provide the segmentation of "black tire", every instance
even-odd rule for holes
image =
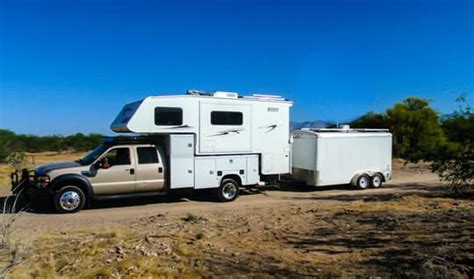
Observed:
[[[239,193],[239,189],[240,185],[235,180],[230,178],[226,178],[221,181],[221,185],[216,189],[215,190],[215,196],[218,201],[223,202],[229,202],[234,200],[238,197]]]
[[[55,193],[54,198],[54,205],[57,212],[62,213],[74,213],[80,211],[84,207],[86,199],[83,191],[79,187],[71,185],[69,185],[61,188]]]
[[[381,175],[377,173],[373,177],[372,175],[371,182],[371,186],[374,188],[378,188],[382,187],[383,182],[383,178],[382,175]]]
[[[356,183],[356,188],[361,190],[366,189],[370,186],[370,179],[368,175],[364,174],[358,177]]]

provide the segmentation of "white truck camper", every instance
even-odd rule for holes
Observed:
[[[195,189],[218,188],[227,177],[236,180],[243,186],[260,184],[263,179],[291,172],[290,150],[289,113],[292,102],[277,96],[267,95],[240,96],[232,92],[223,92],[205,93],[189,90],[186,95],[152,96],[139,101],[125,105],[110,127],[113,131],[121,133],[135,133],[149,135],[160,135],[167,138],[165,147],[169,164],[169,189],[191,188]]]
[[[305,129],[294,131],[292,135],[293,142],[292,149],[292,177],[297,180],[304,181],[307,185],[322,186],[345,184],[350,184],[362,190],[370,186],[377,188],[384,182],[391,179],[392,141],[391,134],[385,129],[351,129],[346,126],[341,129]]]

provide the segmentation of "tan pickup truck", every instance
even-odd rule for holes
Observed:
[[[45,195],[53,199],[55,210],[62,213],[71,213],[76,212],[88,205],[92,199],[122,198],[157,195],[167,192],[168,188],[167,156],[165,151],[160,149],[160,141],[156,139],[137,137],[110,138],[80,160],[69,162],[54,163],[43,165],[30,172],[25,170],[20,180],[17,173],[12,174],[12,192],[17,194],[22,187],[25,197],[29,200],[35,199],[40,195]],[[231,201],[238,197],[240,184],[238,178],[224,177],[214,190],[215,196],[219,201]]]

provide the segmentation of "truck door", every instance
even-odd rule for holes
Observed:
[[[107,168],[98,168],[95,177],[89,177],[94,190],[94,194],[100,195],[105,194],[113,194],[134,192],[136,187],[135,176],[135,165],[134,160],[131,160],[131,153],[129,147],[113,147],[100,157],[101,158],[97,161],[106,160],[107,164]]]
[[[162,190],[164,186],[164,167],[158,152],[157,148],[151,145],[149,146],[137,146],[136,149],[136,190],[137,192],[156,191]]]

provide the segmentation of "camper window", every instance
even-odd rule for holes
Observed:
[[[156,107],[155,110],[155,125],[161,126],[178,125],[182,125],[183,121],[183,112],[181,108],[171,107]]]
[[[219,111],[218,111],[212,111],[211,114],[211,124],[214,125],[226,125],[235,126],[242,125],[243,123],[243,116],[242,112]]]

